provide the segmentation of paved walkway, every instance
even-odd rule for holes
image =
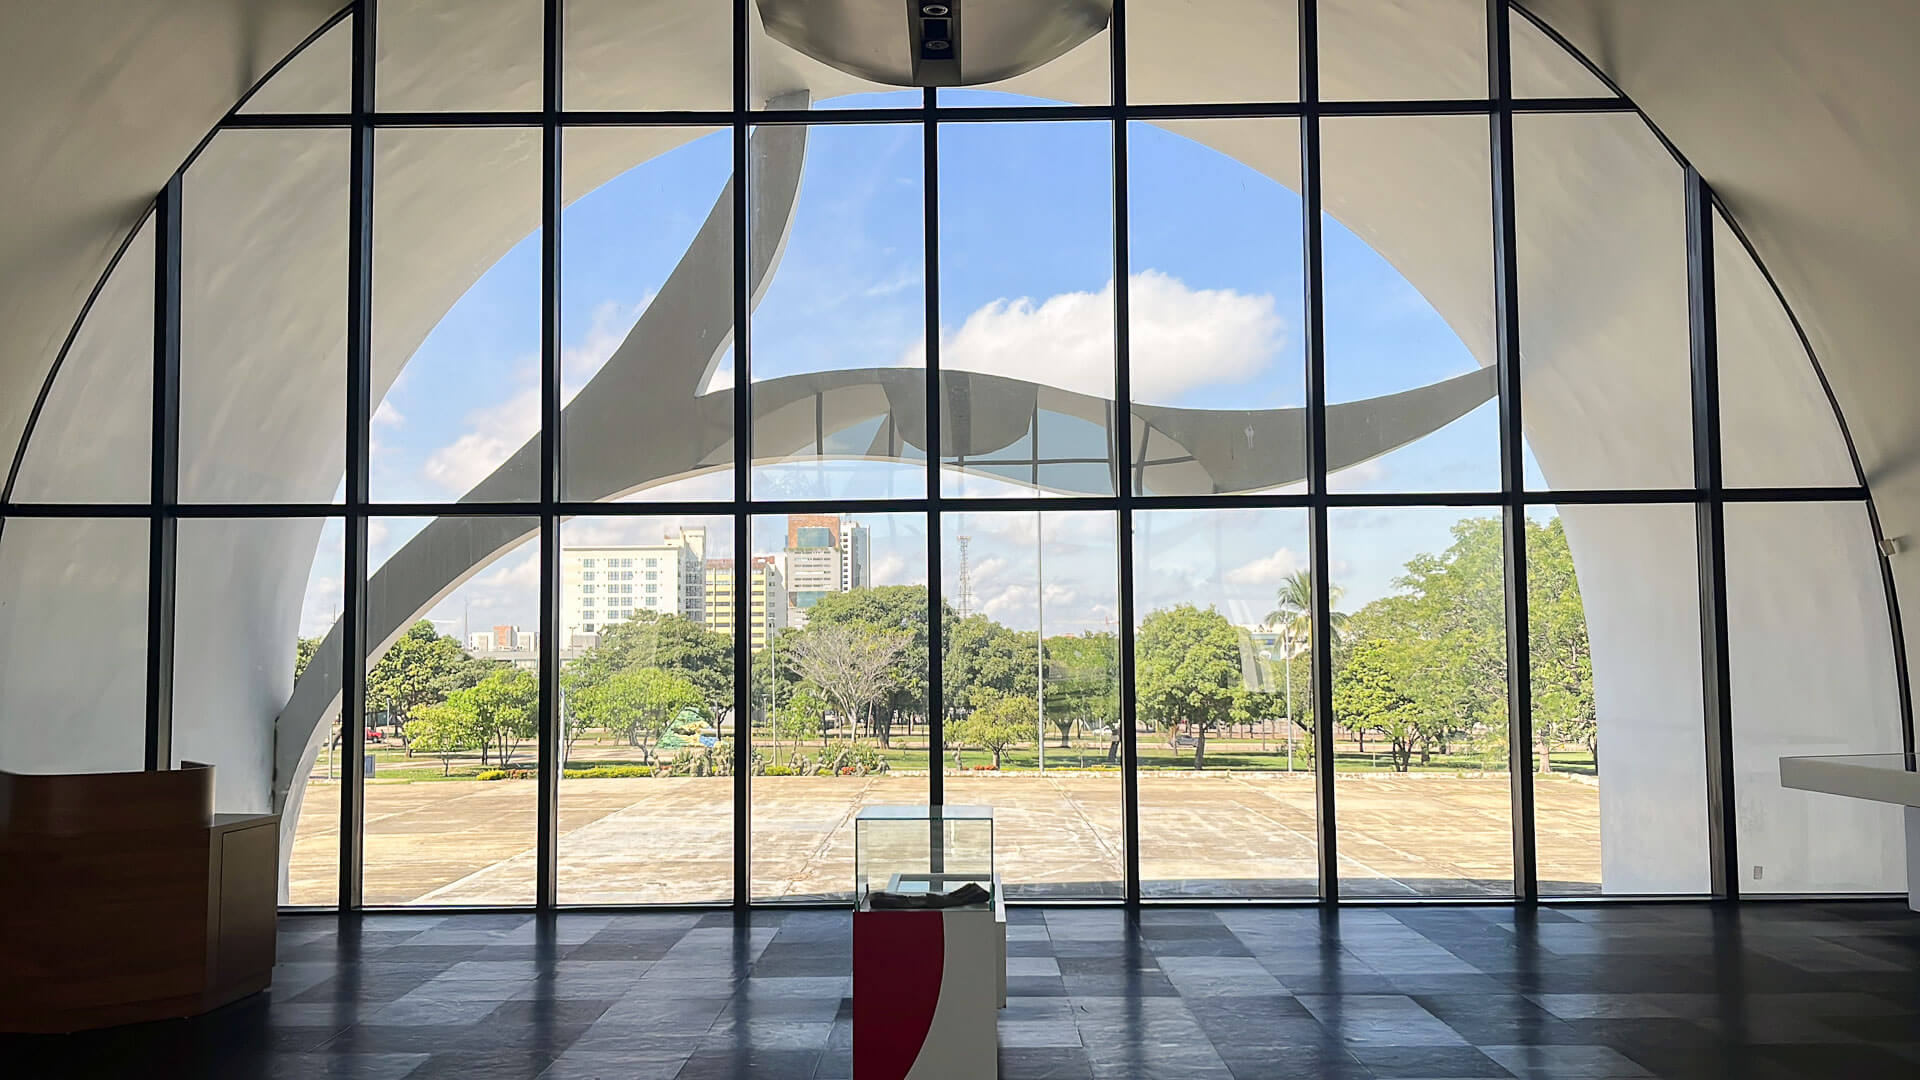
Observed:
[[[1143,774],[1140,787],[1142,877],[1149,896],[1312,895],[1316,887],[1315,796],[1311,775],[1221,772]],[[731,894],[732,794],[729,778],[570,779],[561,782],[560,901],[573,904],[721,901]],[[530,781],[371,784],[366,791],[366,903],[532,903],[536,785]],[[1342,886],[1344,895],[1506,895],[1512,870],[1506,776],[1370,775],[1337,779]],[[1118,772],[949,776],[947,801],[995,806],[999,867],[1012,892],[1038,896],[1119,896],[1122,869],[1121,779]],[[756,900],[847,894],[853,879],[853,817],[864,805],[925,802],[926,776],[763,777],[753,780],[753,879]],[[1536,784],[1540,878],[1564,886],[1550,891],[1597,891],[1600,869],[1598,789],[1588,783],[1543,778]],[[332,904],[337,845],[337,800],[330,785],[317,785],[307,798],[292,857],[291,898],[294,903]]]

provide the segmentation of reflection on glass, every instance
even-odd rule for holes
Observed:
[[[1636,113],[1534,114],[1515,116],[1515,191],[1523,409],[1527,440],[1547,486],[1559,490],[1690,486],[1693,481],[1691,388],[1683,175],[1679,165]]]
[[[794,514],[754,518],[748,635],[752,657],[752,896],[764,900],[850,898],[853,890],[853,819],[861,806],[927,803],[927,728],[928,615],[925,516],[914,514]]]
[[[375,77],[378,108],[384,111],[442,111],[539,110],[542,103],[544,0],[382,0],[377,6],[377,58]]]
[[[1724,217],[1716,211],[1713,226],[1721,438],[1724,481],[1729,486],[1851,486],[1858,480],[1836,413],[1798,331],[1759,267]]]
[[[1134,122],[1129,130],[1130,352],[1135,441],[1131,467],[1136,493],[1161,495],[1305,489],[1305,446],[1301,208],[1298,195],[1280,181],[1297,184],[1299,136],[1294,119]]]
[[[943,491],[953,497],[1054,494],[1112,494],[1113,450],[1108,419],[1113,394],[1114,334],[1110,127],[1104,122],[962,124],[940,129],[942,247],[940,274]]]
[[[733,642],[731,582],[733,531],[731,518],[575,517],[561,525],[560,582],[561,743],[559,893],[562,903],[681,903],[724,901],[732,896]],[[523,630],[514,642],[481,640],[497,653],[527,653]]]
[[[755,173],[756,241],[784,244],[771,283],[753,313],[754,496],[762,499],[917,497],[925,495],[925,292],[922,166],[924,136],[919,125],[812,126],[804,129],[806,172],[789,230],[780,228],[788,204],[769,188],[764,171]]]
[[[1901,712],[1885,589],[1872,526],[1863,503],[1745,504],[1725,507],[1728,624],[1740,889],[1750,893],[1899,892],[1905,886],[1904,827],[1898,806],[1781,788],[1780,757],[1898,752],[1902,749]]]
[[[151,217],[138,230],[89,307],[60,365],[25,447],[11,492],[13,502],[146,502],[151,492],[151,445],[154,272],[154,228]]]
[[[1321,3],[1318,8],[1320,95],[1323,100],[1485,99],[1488,93],[1486,7],[1483,0],[1418,0],[1408,3],[1345,2]]]
[[[431,519],[375,518],[369,524],[368,635],[364,811],[363,901],[369,905],[527,904],[533,902],[539,701],[539,611],[537,518],[447,517]]]
[[[375,502],[527,501],[539,497],[540,239],[541,147],[537,129],[459,129],[383,129],[376,133],[373,275],[373,380],[377,406],[372,417],[371,490]]]
[[[987,8],[995,15],[989,22],[976,7],[971,23],[963,21],[959,67],[966,86],[941,85],[936,97],[942,107],[1014,107],[1043,104],[1102,105],[1111,101],[1111,39],[1107,24],[1111,4],[1078,0],[1048,4],[1013,4]],[[983,63],[1016,56],[1021,59],[982,71]]]
[[[562,216],[562,492],[569,500],[730,499],[732,494],[732,421],[733,231],[731,197],[732,135],[722,129],[672,128],[575,128],[564,134],[565,187],[571,199]],[[771,129],[768,137],[784,141],[780,163],[796,162],[805,138],[788,129]]]
[[[1312,701],[1312,580],[1305,510],[1142,511],[1135,518],[1136,697],[1142,891],[1149,897],[1256,897],[1314,895],[1318,880]]]
[[[944,725],[947,803],[993,805],[999,837],[1000,866],[1010,897],[1120,897],[1122,816],[1119,765],[1117,520],[1111,512],[1033,513],[951,513],[942,518]]]
[[[1490,177],[1487,125],[1482,116],[1336,117],[1323,121],[1324,274],[1329,489],[1336,491],[1492,491],[1500,488],[1494,346]]]
[[[1328,548],[1335,572],[1340,640],[1334,654],[1333,706],[1337,820],[1342,896],[1511,896],[1513,875],[1508,740],[1502,525],[1498,512],[1464,513],[1452,509],[1331,510]]]
[[[1535,509],[1526,521],[1536,852],[1541,895],[1702,894],[1710,889],[1705,785],[1706,781],[1695,526],[1692,506],[1569,505]]]
[[[13,518],[0,522],[0,596],[0,714],[11,718],[4,750],[7,770],[24,772],[101,772],[138,770],[143,767],[145,738],[149,523],[141,519]]]
[[[184,500],[212,502],[326,502],[338,493],[344,472],[346,297],[338,285],[347,279],[349,136],[341,130],[221,131],[195,161],[183,181],[180,427],[180,494]]]

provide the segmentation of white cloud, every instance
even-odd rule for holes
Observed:
[[[1177,278],[1149,269],[1130,278],[1132,386],[1136,399],[1166,403],[1197,387],[1244,383],[1259,375],[1273,360],[1281,347],[1284,324],[1271,295],[1252,295],[1229,289],[1192,289]],[[1032,298],[998,299],[974,311],[942,343],[942,367],[1026,379],[1098,396],[1111,396],[1113,385],[1113,291],[1111,282],[1097,293],[1077,292],[1056,295],[1037,303]],[[924,345],[916,345],[902,361],[909,366],[924,364]]]
[[[1298,552],[1282,547],[1268,555],[1228,570],[1224,580],[1233,585],[1275,585],[1306,566],[1304,559]]]
[[[403,426],[406,422],[406,417],[396,408],[392,404],[391,399],[383,399],[371,417],[371,423],[376,427],[398,428]]]
[[[540,394],[536,386],[518,392],[500,404],[478,410],[466,417],[470,429],[450,444],[433,453],[422,468],[430,482],[452,495],[463,495],[494,471],[539,430]]]

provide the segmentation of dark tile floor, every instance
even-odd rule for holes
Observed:
[[[1764,904],[1728,909],[1701,905],[1599,906],[1522,911],[1501,907],[1222,909],[1015,909],[1009,931],[1009,1001],[1000,1021],[1001,1077],[1233,1080],[1453,1077],[1920,1077],[1920,918],[1896,904]],[[274,991],[197,1020],[62,1038],[0,1040],[0,1075],[174,1077],[539,1078],[543,1080],[851,1077],[849,914],[796,911],[731,914],[398,915],[284,918]]]

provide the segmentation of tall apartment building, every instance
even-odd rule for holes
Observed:
[[[655,545],[618,545],[563,548],[561,555],[561,631],[568,636],[579,633],[590,634],[646,610],[662,615],[684,615],[704,622],[707,591],[705,577],[706,529],[689,527]]]
[[[870,586],[870,544],[868,528],[832,515],[789,515],[786,551],[783,555],[788,625],[805,627],[808,611],[824,596]]]
[[[750,604],[748,631],[750,647],[757,650],[766,646],[770,629],[775,631],[787,625],[782,575],[776,558],[769,556],[760,556],[753,559],[749,598]],[[704,622],[708,629],[731,635],[735,624],[735,564],[733,559],[718,558],[706,560],[704,568]]]

